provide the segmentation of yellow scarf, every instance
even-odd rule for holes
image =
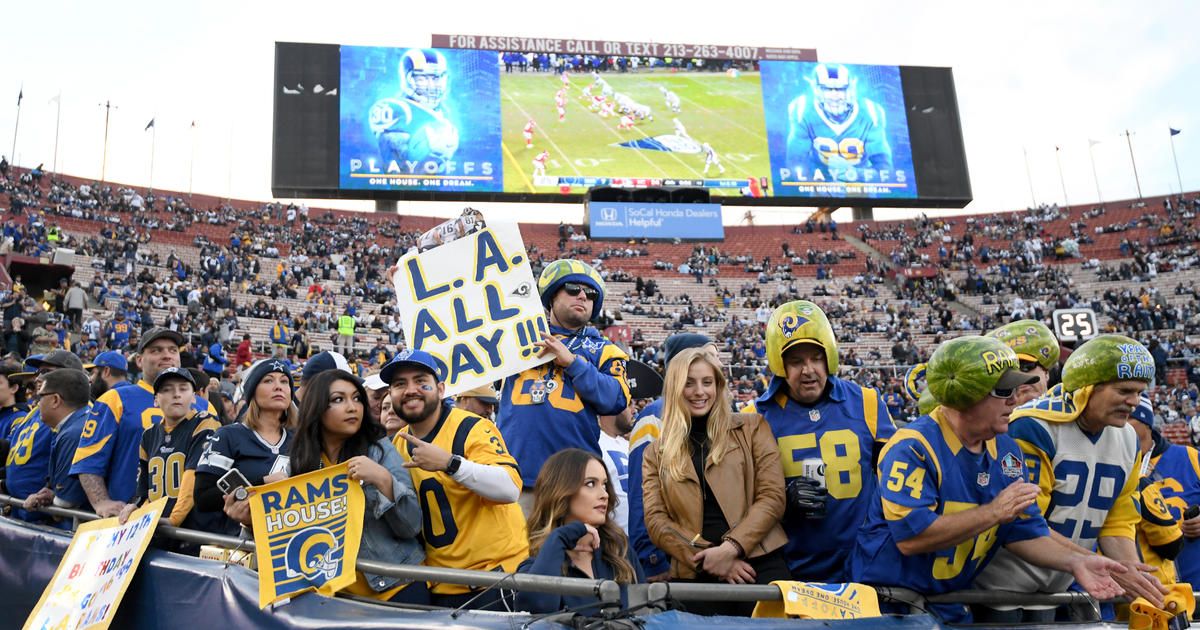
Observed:
[[[1012,420],[1022,417],[1031,417],[1050,422],[1060,423],[1071,422],[1077,419],[1086,407],[1095,385],[1088,385],[1071,392],[1066,392],[1060,382],[1038,398],[1028,402],[1014,410],[1010,416]]]

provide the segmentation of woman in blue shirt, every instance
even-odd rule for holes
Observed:
[[[421,509],[409,471],[403,467],[403,459],[387,437],[385,429],[370,412],[366,391],[359,381],[349,373],[339,369],[322,371],[306,385],[299,413],[299,422],[291,450],[291,474],[295,476],[348,461],[350,478],[361,482],[365,499],[364,519],[359,555],[363,559],[398,564],[420,564],[425,556],[423,543],[418,538],[422,520]],[[424,581],[410,582],[397,578],[366,573],[358,570],[355,583],[344,588],[347,593],[370,598],[397,602],[429,604],[430,593]]]
[[[518,567],[518,572],[555,576],[611,579],[623,585],[645,581],[640,565],[634,556],[625,533],[612,517],[616,496],[602,459],[597,454],[573,448],[554,453],[544,464],[535,483],[534,505],[527,523],[531,556]],[[528,592],[520,592],[517,597],[517,608],[536,613],[545,613],[597,603],[597,598]],[[626,594],[622,591],[622,602],[627,603]]]

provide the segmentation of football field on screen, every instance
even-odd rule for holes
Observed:
[[[604,117],[591,109],[592,101],[582,97],[583,89],[593,83],[589,73],[571,73],[565,108],[565,121],[559,122],[554,96],[562,84],[560,76],[550,72],[503,73],[500,77],[505,192],[560,193],[556,186],[533,186],[533,159],[547,149],[546,175],[627,178],[738,179],[769,177],[770,173],[759,73],[747,71],[733,77],[723,72],[675,72],[642,70],[635,72],[601,74],[616,93],[627,95],[638,104],[649,106],[653,119],[636,120],[632,129],[619,129],[620,113]],[[704,174],[705,155],[699,146],[707,141],[719,155],[724,174],[714,165]],[[661,86],[679,96],[679,113],[667,108]],[[527,149],[522,130],[531,117],[535,123],[532,148]],[[714,195],[740,195],[737,189],[712,189]],[[684,125],[687,138],[677,137],[676,118]],[[601,93],[600,87],[592,87],[593,95]],[[569,192],[579,194],[587,191],[576,188]]]

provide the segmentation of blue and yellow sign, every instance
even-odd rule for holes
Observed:
[[[259,602],[261,607],[310,590],[329,595],[355,582],[355,568],[364,514],[364,495],[359,484],[349,478],[348,463],[338,465],[255,488],[250,500],[259,574]]]

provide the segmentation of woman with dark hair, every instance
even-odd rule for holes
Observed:
[[[758,413],[731,413],[729,389],[720,364],[701,347],[682,351],[670,361],[663,387],[661,437],[647,448],[643,462],[644,520],[651,540],[671,557],[670,580],[718,583],[765,583],[791,579],[781,551],[788,538],[780,524],[785,505],[784,482],[778,446],[767,422]],[[688,602],[688,610],[699,614],[750,615],[754,603],[730,602]]]
[[[611,579],[621,584],[645,582],[645,578],[623,530],[612,518],[617,497],[603,461],[598,454],[574,448],[557,452],[544,463],[535,484],[533,508],[527,523],[531,556],[518,567],[518,572],[598,579]],[[529,592],[520,592],[517,596],[517,609],[540,613],[598,603],[596,598]]]
[[[342,369],[322,371],[307,384],[300,407],[298,427],[291,448],[291,476],[298,475],[346,462],[351,478],[361,482],[365,498],[364,520],[359,555],[363,559],[394,564],[420,564],[425,556],[423,544],[417,537],[420,532],[422,518],[420,506],[410,474],[403,466],[403,459],[387,437],[384,428],[369,410],[366,391],[358,379]],[[430,596],[427,584],[357,571],[357,581],[343,590],[349,594],[396,602],[428,604]]]

